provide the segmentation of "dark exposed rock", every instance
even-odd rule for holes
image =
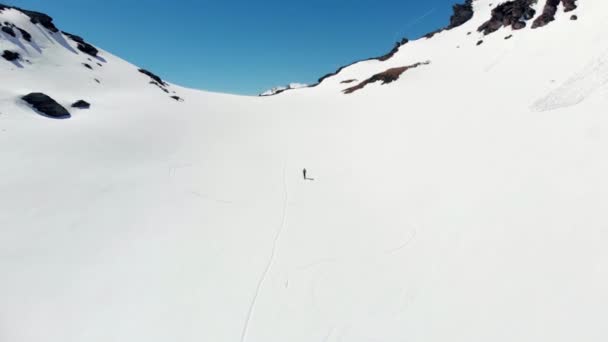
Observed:
[[[51,17],[43,13],[32,11],[22,9],[17,7],[0,4],[0,11],[8,9],[15,9],[20,11],[29,17],[31,22],[35,24],[39,24],[47,29],[52,32],[57,32],[59,31],[55,26]]]
[[[567,12],[573,11],[573,10],[577,9],[576,0],[562,0],[562,3],[564,7],[564,11]]]
[[[2,57],[8,61],[15,61],[20,59],[20,55],[19,53],[7,50],[4,50]]]
[[[394,48],[388,53],[384,55],[379,57],[373,58],[370,60],[376,59],[380,61],[385,61],[389,59],[395,55],[398,51],[400,47],[408,43],[410,39],[404,38],[400,41],[396,42]]]
[[[89,68],[87,69],[93,70],[92,66],[86,63],[82,63],[84,67]]]
[[[547,0],[542,13],[534,22],[532,26],[533,29],[545,26],[551,22],[555,20],[555,15],[557,11],[559,4],[562,3],[564,7],[564,11],[567,12],[571,11],[577,8],[576,0]]]
[[[570,20],[574,20],[572,21],[578,20],[578,16],[576,15],[572,15],[570,18]]]
[[[532,19],[537,12],[532,7],[538,0],[513,0],[501,4],[492,10],[491,14],[491,18],[479,27],[477,31],[482,32],[486,35],[493,33],[501,28],[510,26],[514,29],[521,29],[527,26],[526,25],[525,21]]]
[[[464,4],[455,4],[453,7],[453,14],[450,19],[450,23],[447,28],[449,30],[456,27],[460,26],[467,22],[473,17],[474,13],[472,4],[473,0],[466,0]]]
[[[183,102],[184,101],[181,97],[177,96],[170,96],[171,98],[179,102]]]
[[[25,14],[30,17],[30,21],[35,24],[39,24],[46,28],[47,29],[52,32],[57,32],[59,31],[53,22],[53,18],[43,13],[32,11],[25,10],[17,8]]]
[[[477,46],[482,45],[484,41],[483,40],[479,40],[476,44]]]
[[[98,79],[94,79],[96,83],[100,84],[102,82]]]
[[[408,70],[418,67],[422,65],[426,65],[430,64],[430,60],[426,62],[418,63],[411,65],[402,67],[394,68],[389,69],[381,73],[377,74],[353,87],[348,88],[342,91],[346,94],[350,94],[363,88],[369,84],[376,82],[382,82],[383,85],[391,83],[399,79],[402,74]]]
[[[509,35],[507,36],[503,39],[507,40],[511,39],[513,36],[514,35]]]
[[[99,51],[93,46],[85,41],[82,37],[68,33],[68,32],[63,31],[64,34],[77,43],[77,46],[78,50],[87,54],[94,57],[97,57]]]
[[[347,84],[351,83],[356,82],[356,79],[350,79],[342,81],[339,83],[343,84]]]
[[[148,76],[149,77],[160,86],[167,86],[167,85],[160,77],[153,73],[147,70],[143,69],[138,69],[139,72],[144,74]]]
[[[9,35],[13,37],[16,37],[16,34],[13,28],[8,26],[2,26],[1,29],[4,32]]]
[[[36,110],[43,115],[51,118],[64,119],[70,117],[70,113],[62,106],[50,97],[42,93],[31,93],[21,98],[30,105]]]
[[[22,29],[17,27],[17,28],[20,32],[23,38],[24,39],[29,42],[33,41],[32,40],[32,37],[30,33]]]
[[[85,109],[89,109],[91,105],[87,102],[83,100],[78,100],[78,101],[72,104],[71,106],[72,108]]]

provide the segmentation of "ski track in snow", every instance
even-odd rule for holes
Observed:
[[[541,112],[550,111],[562,108],[570,107],[578,104],[582,102],[595,91],[608,83],[608,50],[599,57],[594,59],[583,68],[562,84],[562,85],[534,103],[530,108],[534,111]]]
[[[286,224],[288,203],[288,192],[286,176],[287,168],[287,162],[285,161],[283,172],[283,185],[284,193],[282,215],[281,224],[275,236],[270,257],[265,269],[259,281],[253,298],[250,304],[245,323],[241,336],[241,342],[245,342],[247,339],[251,321],[255,312],[258,299],[264,284],[274,263],[279,243]]]

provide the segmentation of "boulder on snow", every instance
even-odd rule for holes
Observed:
[[[3,32],[13,37],[16,37],[16,34],[13,28],[8,26],[2,26],[1,29]]]
[[[71,106],[72,108],[85,109],[89,109],[91,105],[87,102],[83,100],[78,100],[78,101],[72,104]]]
[[[70,118],[71,116],[69,112],[65,108],[59,104],[53,99],[45,94],[41,93],[31,93],[27,95],[22,97],[22,100],[29,104],[33,108],[41,114],[50,118],[63,119]]]
[[[2,57],[7,60],[12,62],[20,59],[20,55],[19,53],[7,50],[4,50]]]

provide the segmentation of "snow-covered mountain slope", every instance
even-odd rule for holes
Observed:
[[[337,342],[390,341],[606,341],[608,333],[604,318],[608,300],[608,217],[608,158],[608,120],[605,116],[608,103],[608,2],[596,0],[579,0],[573,12],[558,6],[555,21],[534,29],[530,26],[543,12],[544,1],[530,5],[536,12],[523,29],[514,22],[487,35],[478,32],[500,2],[474,0],[474,17],[462,25],[403,45],[389,59],[364,61],[345,68],[314,87],[262,98],[207,93],[167,84],[168,95],[134,66],[99,48],[98,58],[85,54],[69,36],[53,32],[15,9],[3,9],[0,20],[30,32],[33,43],[1,33],[0,48],[21,54],[18,64],[0,58],[0,340],[13,342],[202,341],[226,342],[319,341]],[[55,120],[37,114],[20,97],[37,91],[48,95],[71,111],[70,120]],[[88,111],[68,107],[79,98],[92,104]],[[382,74],[348,95],[342,92]],[[184,101],[170,99],[174,90]]]

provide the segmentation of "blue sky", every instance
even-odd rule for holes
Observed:
[[[321,76],[355,60],[385,54],[400,37],[414,38],[447,24],[453,4],[459,0],[316,0],[296,1],[274,0],[80,0],[0,0],[6,4],[44,12],[54,17],[58,28],[83,36],[88,41],[137,65],[151,70],[173,83],[206,90],[243,94],[256,94],[271,87],[292,82],[312,83]]]

